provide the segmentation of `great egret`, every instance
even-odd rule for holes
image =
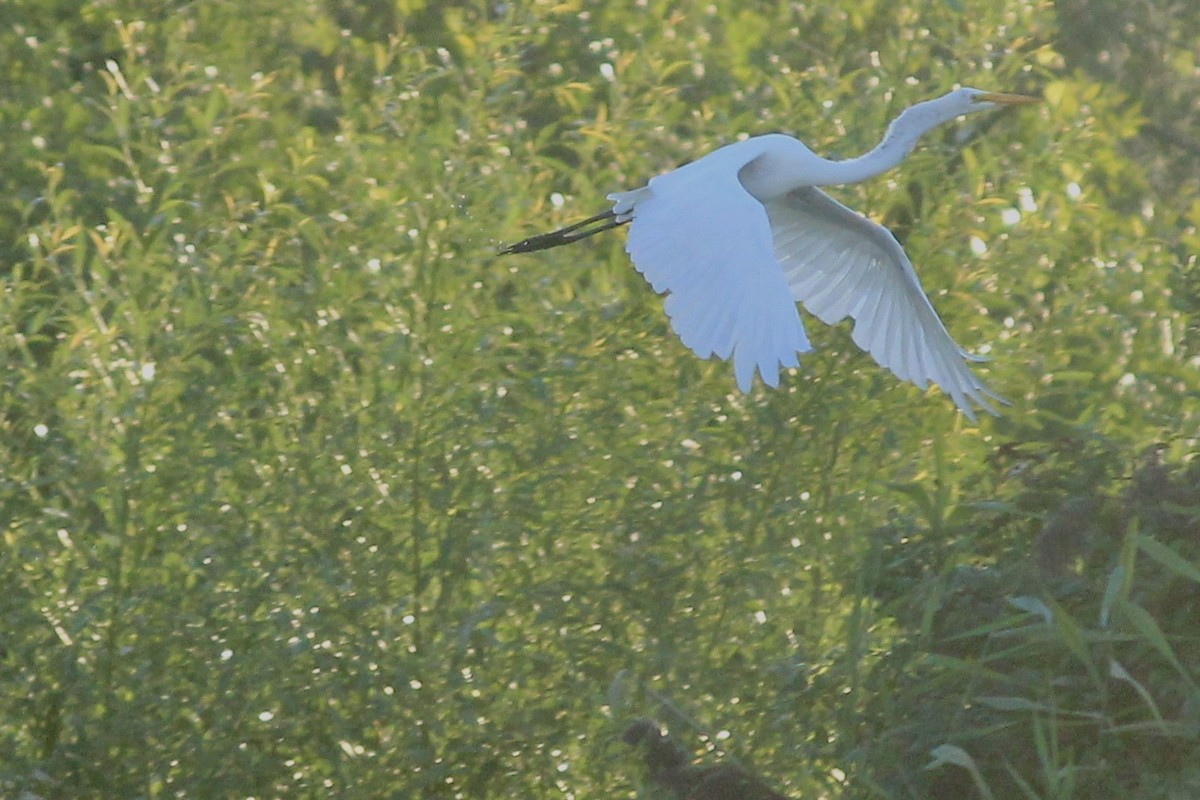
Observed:
[[[981,360],[956,345],[925,294],[910,261],[890,231],[826,195],[817,187],[861,181],[899,165],[926,131],[960,116],[1001,107],[1038,102],[1036,98],[961,88],[904,110],[891,124],[879,145],[864,155],[839,162],[821,158],[795,138],[781,134],[762,135],[724,146],[693,162],[651,179],[643,188],[609,194],[613,209],[576,224],[502,248],[501,254],[528,252],[568,244],[631,221],[626,248],[636,267],[658,293],[666,293],[665,308],[677,336],[700,357],[732,358],[738,387],[748,392],[756,369],[768,386],[777,387],[779,367],[798,367],[798,355],[812,350],[795,303],[830,325],[851,316],[853,341],[891,372],[923,389],[931,382],[940,386],[969,419],[975,420],[973,404],[996,414],[988,399],[999,400],[972,372],[968,362]]]

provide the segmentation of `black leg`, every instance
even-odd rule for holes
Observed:
[[[630,220],[617,220],[615,213],[610,210],[580,222],[549,233],[537,235],[503,248],[498,252],[502,255],[537,251],[571,243],[619,226]]]

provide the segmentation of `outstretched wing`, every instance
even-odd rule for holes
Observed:
[[[813,186],[792,191],[766,204],[776,257],[794,298],[821,320],[831,325],[849,316],[855,320],[851,335],[855,343],[900,378],[924,389],[930,381],[937,384],[971,420],[975,419],[973,404],[995,414],[988,399],[999,400],[973,373],[968,362],[982,360],[965,352],[954,342],[924,292],[911,263],[896,239],[888,230],[843,205]]]
[[[745,190],[738,178],[738,170],[757,153],[734,144],[718,150],[697,161],[651,180],[645,188],[610,195],[618,219],[633,217],[626,249],[638,269],[658,293],[667,293],[665,307],[673,328],[684,344],[705,359],[714,354],[725,360],[732,358],[737,382],[742,391],[749,391],[756,368],[767,385],[777,387],[779,367],[798,367],[798,355],[811,349],[790,290],[777,261],[772,244],[771,226],[763,205]]]

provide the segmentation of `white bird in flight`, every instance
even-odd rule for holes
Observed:
[[[651,179],[643,188],[609,194],[613,209],[573,225],[502,248],[501,254],[529,252],[567,244],[631,222],[626,248],[635,266],[657,292],[666,294],[665,309],[681,342],[702,358],[732,359],[738,387],[748,393],[756,368],[766,385],[777,387],[780,367],[798,367],[798,355],[812,350],[795,302],[829,325],[851,316],[853,341],[896,376],[923,389],[935,382],[971,420],[975,420],[974,404],[995,415],[989,399],[1004,402],[975,376],[968,363],[984,359],[969,354],[955,343],[925,294],[910,261],[892,232],[828,196],[817,187],[858,182],[899,165],[924,133],[941,124],[970,113],[1037,102],[1037,98],[962,88],[906,109],[892,122],[881,142],[864,156],[838,161],[822,159],[796,138],[781,134],[761,135],[721,147],[697,160]]]

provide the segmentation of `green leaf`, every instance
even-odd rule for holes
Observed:
[[[1004,711],[1019,711],[1023,712],[1036,711],[1044,712],[1053,710],[1043,704],[1020,697],[986,696],[975,697],[976,702],[991,708]]]
[[[1010,597],[1007,602],[1011,605],[1021,610],[1041,616],[1044,621],[1047,625],[1053,625],[1055,617],[1054,613],[1046,603],[1036,597],[1021,595],[1023,596]]]
[[[932,760],[924,769],[933,769],[945,764],[951,764],[967,770],[981,795],[989,800],[994,797],[990,788],[979,769],[975,761],[967,751],[955,745],[943,744],[931,749]]]
[[[1124,601],[1119,607],[1123,615],[1153,648],[1169,662],[1195,692],[1196,687],[1189,672],[1184,668],[1157,622],[1146,610],[1136,603],[1131,601]]]
[[[1119,662],[1114,659],[1110,661],[1109,675],[1113,677],[1129,683],[1135,690],[1149,709],[1156,722],[1161,726],[1163,722],[1163,718],[1153,698],[1143,684],[1135,679]]]
[[[1104,594],[1102,599],[1099,620],[1099,625],[1104,628],[1108,627],[1113,606],[1118,600],[1126,598],[1128,583],[1125,579],[1126,571],[1123,566],[1117,564],[1109,573]]]
[[[1138,540],[1139,549],[1176,575],[1200,584],[1200,569],[1186,560],[1170,547],[1145,534],[1140,534]]]
[[[1102,689],[1103,685],[1098,668],[1093,658],[1083,630],[1068,612],[1057,603],[1052,600],[1046,600],[1053,614],[1053,628],[1058,635],[1059,639],[1086,669],[1094,684],[1098,689]]]

